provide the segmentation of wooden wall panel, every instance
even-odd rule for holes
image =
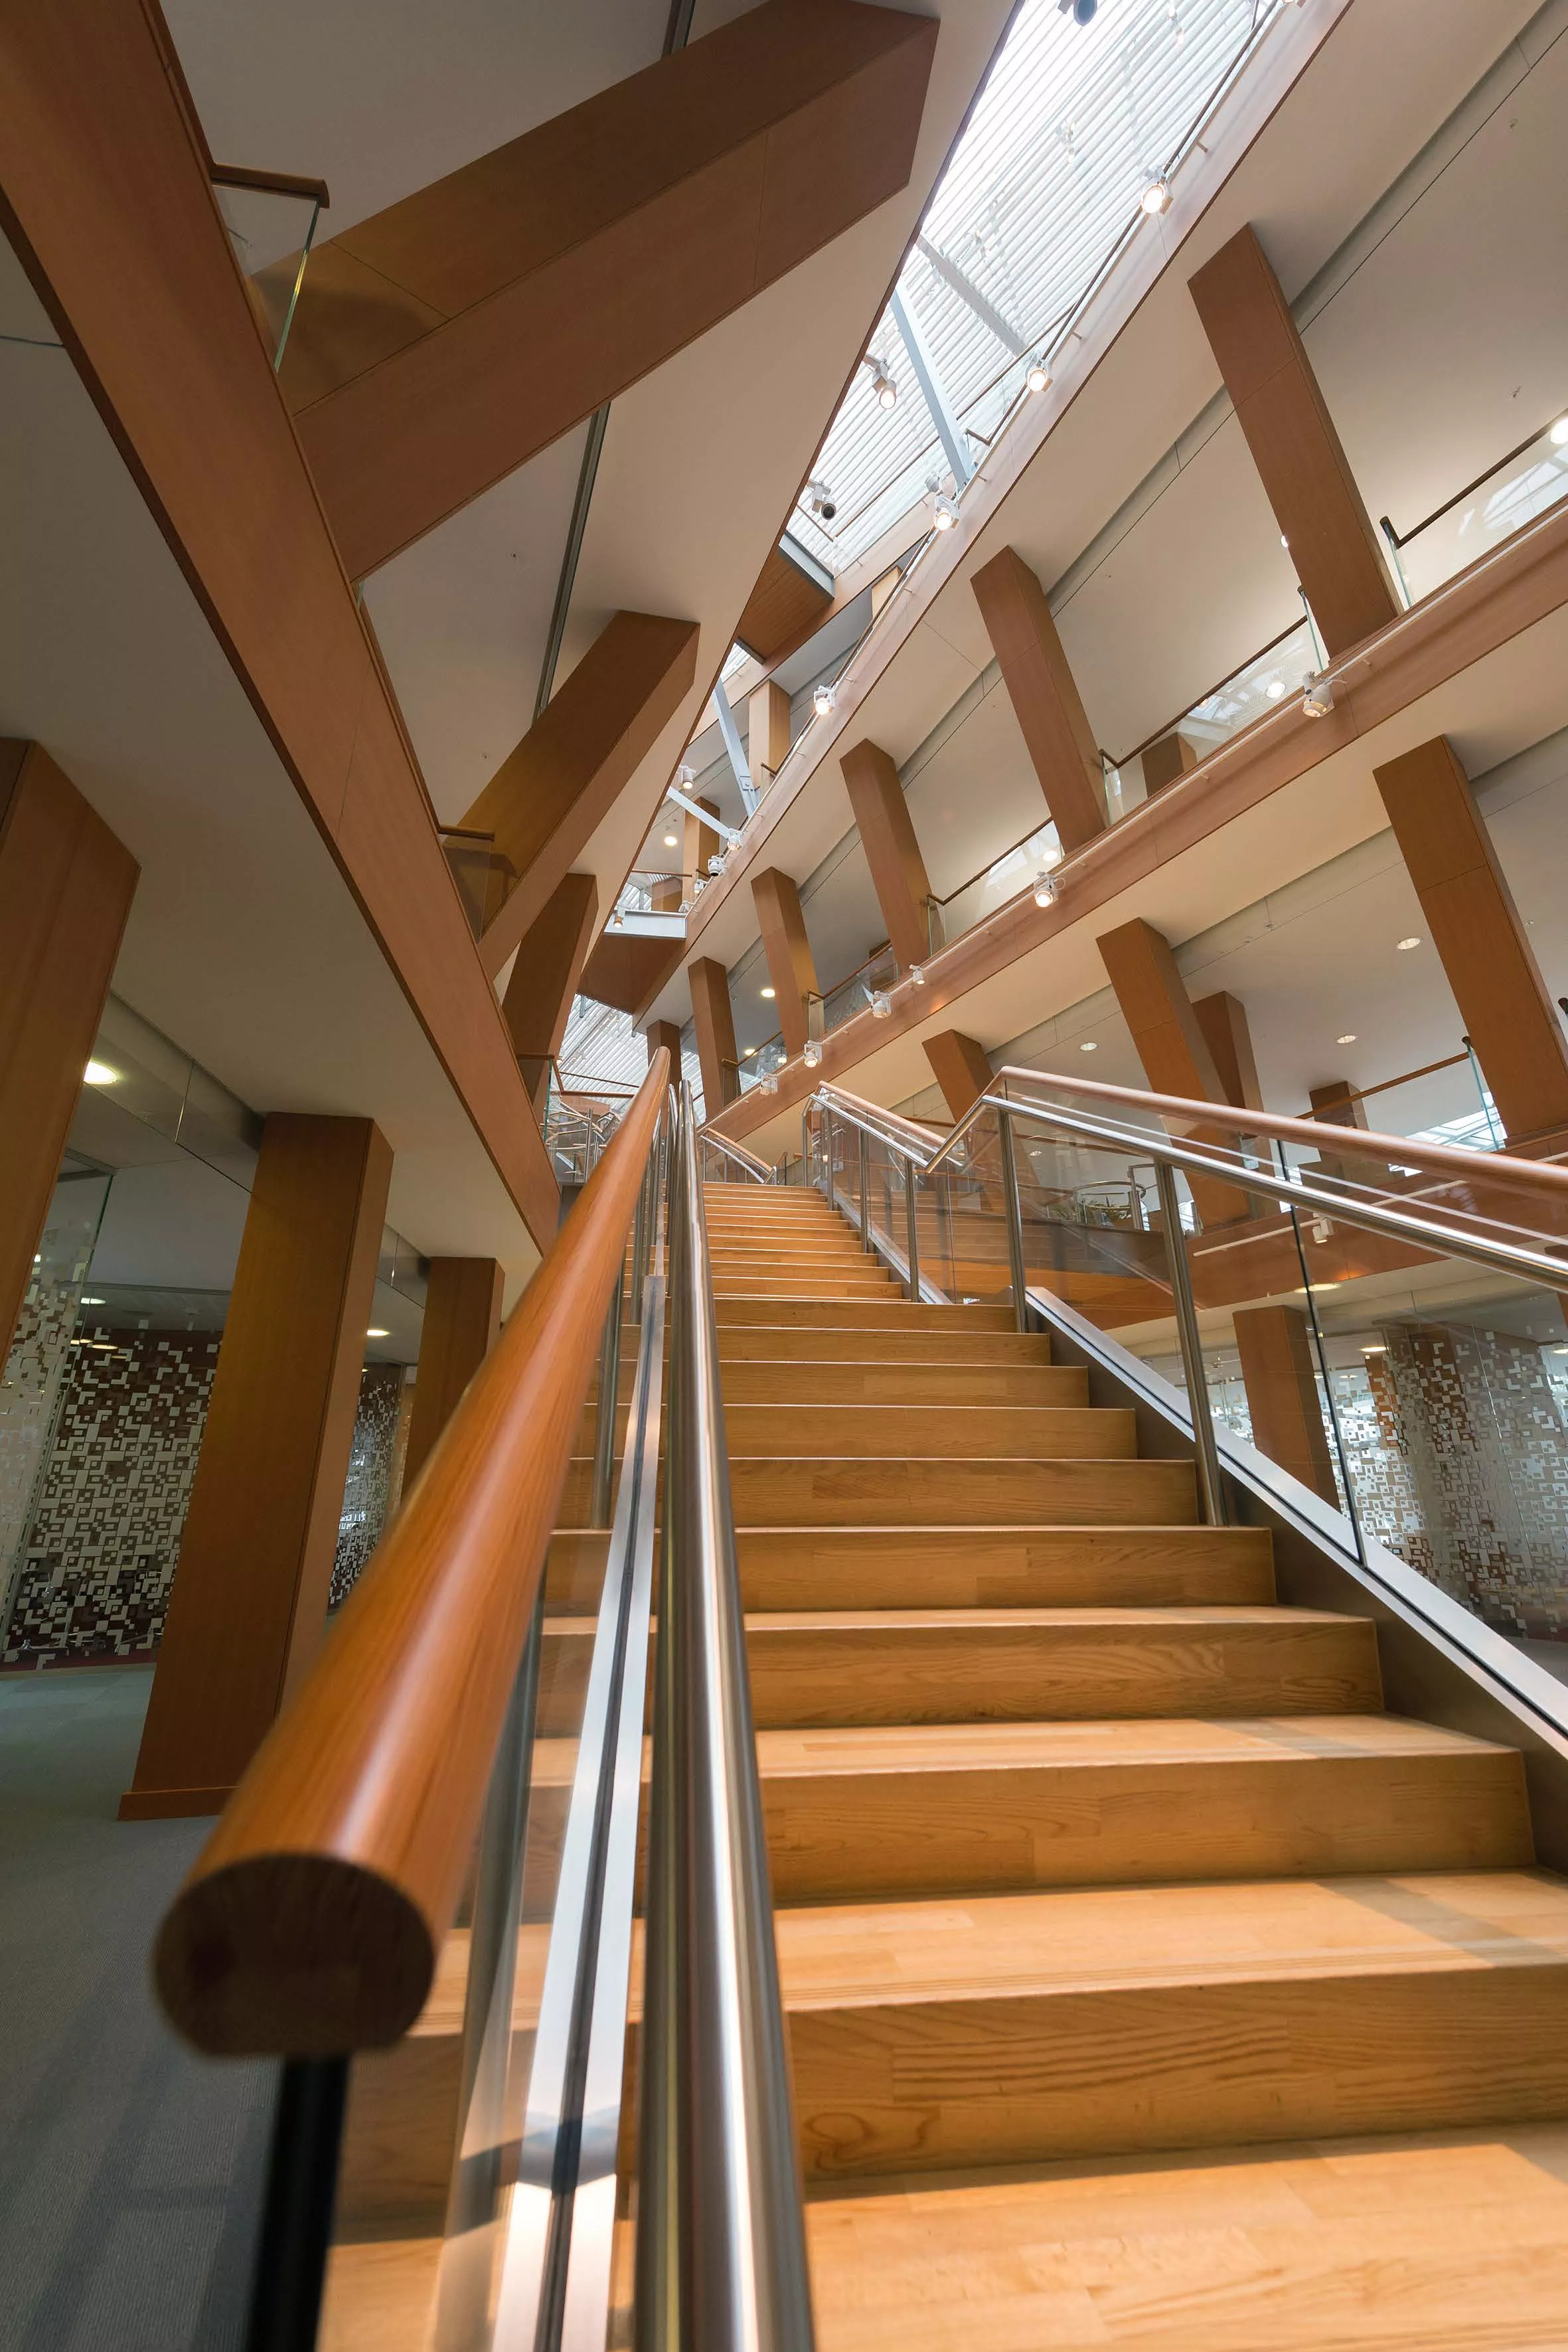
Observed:
[[[37,744],[0,739],[0,1366],[8,1352],[49,1205],[89,1055],[96,1035],[139,872],[137,863],[46,752]]]
[[[0,14],[0,220],[99,409],[514,1202],[542,1247],[556,1230],[558,1195],[494,995],[481,970],[413,756],[397,721],[272,371],[207,173],[207,160],[165,64],[153,10],[103,0],[53,0],[50,7]]]
[[[1277,520],[1330,656],[1336,656],[1389,623],[1401,609],[1388,568],[1281,289],[1251,225],[1247,226],[1194,276],[1189,287]]]
[[[988,1054],[976,1039],[956,1030],[947,1030],[923,1039],[924,1051],[954,1121],[961,1119],[990,1086],[993,1074]]]
[[[121,1819],[161,1818],[217,1812],[270,1726],[311,1664],[321,1641],[392,1165],[387,1143],[370,1120],[276,1114],[268,1118],[135,1775],[121,1806]]]
[[[815,963],[795,881],[771,866],[752,877],[752,886],[771,983],[775,992],[775,1008],[785,1049],[792,1057],[800,1053],[806,1040],[808,1017],[807,997],[818,992]]]
[[[1064,851],[1079,848],[1106,828],[1097,742],[1037,577],[1011,547],[1006,547],[974,574],[971,583],[1039,783]]]
[[[1462,764],[1446,737],[1437,737],[1373,771],[1374,777],[1451,989],[1510,1144],[1568,1124],[1568,1045]]]
[[[481,938],[479,950],[485,969],[494,977],[538,918],[695,681],[698,624],[622,611],[612,619],[462,819],[464,828],[489,834],[520,878]]]
[[[738,1098],[740,1093],[736,1042],[726,967],[713,959],[695,960],[689,970],[698,1052],[702,1078],[705,1116],[710,1119],[722,1106]]]
[[[567,873],[520,943],[505,993],[502,1009],[537,1117],[543,1120],[552,1058],[559,1050],[583,971],[594,943],[598,907],[598,883],[593,873]]]
[[[834,0],[765,0],[763,5],[332,239],[328,268],[308,270],[283,368],[303,442],[352,577],[363,577],[903,189],[912,164],[937,30],[934,19]]]
[[[901,965],[923,962],[930,953],[929,880],[895,763],[886,751],[864,739],[841,755],[841,768],[879,903],[895,956]]]
[[[404,1487],[406,1494],[419,1474],[468,1385],[500,1333],[504,1273],[493,1259],[436,1258],[429,1262],[416,1386],[405,1461]]]

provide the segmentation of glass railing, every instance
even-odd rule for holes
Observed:
[[[634,870],[622,887],[610,919],[609,929],[622,928],[626,918],[662,918],[673,919],[643,928],[668,929],[673,934],[681,931],[691,904],[691,878],[679,873]]]
[[[1560,415],[1402,535],[1385,515],[1380,525],[1406,604],[1415,604],[1557,504],[1568,489],[1568,415]]]
[[[287,175],[275,175],[216,166],[213,176],[217,200],[276,370],[280,364],[327,190],[321,184]]]
[[[442,849],[451,873],[472,935],[478,940],[500,911],[518,876],[509,857],[496,849],[494,833],[443,825],[437,828]]]
[[[767,1091],[775,1091],[777,1075],[790,1058],[781,1034],[775,1034],[743,1054],[736,1065],[741,1092],[745,1093],[759,1086]]]

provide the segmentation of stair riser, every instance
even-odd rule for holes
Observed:
[[[1284,1617],[1265,1623],[1156,1630],[1102,1622],[1091,1625],[949,1626],[833,1628],[750,1627],[748,1645],[752,1715],[757,1728],[1137,1719],[1145,1717],[1227,1718],[1376,1711],[1381,1696],[1373,1628],[1363,1621],[1294,1622]],[[591,1651],[589,1633],[552,1629],[547,1620],[539,1701],[541,1727],[551,1736],[572,1737],[580,1722]]]
[[[1049,1337],[1007,1331],[957,1331],[936,1339],[918,1328],[905,1330],[882,1327],[826,1328],[780,1324],[750,1326],[720,1324],[721,1366],[767,1360],[797,1363],[900,1363],[937,1370],[977,1365],[988,1368],[1046,1366],[1051,1361]]]
[[[721,1378],[727,1413],[742,1405],[882,1405],[1083,1407],[1088,1405],[1087,1372],[1077,1367],[844,1363],[806,1363],[741,1360],[723,1363]]]
[[[798,2011],[789,2018],[796,2112],[807,2177],[819,2179],[1151,2150],[1481,2125],[1503,2116],[1517,2123],[1568,2113],[1568,1966],[1546,1964],[1218,1986],[1189,1986]]]
[[[833,1526],[1183,1525],[1196,1517],[1192,1465],[1176,1462],[865,1461],[781,1461],[731,1456],[731,1490],[736,1524],[744,1527]]]
[[[1026,1460],[1054,1458],[1131,1459],[1136,1453],[1135,1422],[1130,1410],[1081,1407],[731,1403],[726,1399],[725,1425],[731,1456],[823,1457],[1016,1458]]]
[[[900,1297],[889,1284],[885,1302],[800,1301],[792,1305],[769,1298],[726,1297],[719,1302],[717,1316],[722,1349],[724,1328],[775,1323],[783,1327],[844,1328],[879,1328],[904,1333],[942,1334],[946,1344],[960,1334],[1015,1332],[1012,1311],[1005,1307],[957,1307],[914,1304]]]

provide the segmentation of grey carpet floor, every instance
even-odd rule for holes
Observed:
[[[153,1670],[132,1667],[0,1678],[0,2345],[8,2352],[226,2352],[239,2346],[276,2077],[269,2067],[202,2061],[180,2044],[159,2015],[148,1984],[147,1956],[159,1916],[210,1826],[201,1822],[120,1824],[114,1811],[133,1764]]]

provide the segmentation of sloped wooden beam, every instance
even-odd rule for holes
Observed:
[[[761,662],[771,663],[784,657],[828,616],[836,599],[832,575],[787,539],[771,550],[735,627],[737,641]]]
[[[404,1468],[404,1492],[409,1491],[469,1382],[499,1334],[502,1309],[503,1270],[493,1259],[437,1258],[429,1262],[415,1391]]]
[[[930,952],[929,880],[895,762],[880,747],[864,739],[841,756],[841,769],[880,910],[895,956],[902,966],[923,961]]]
[[[594,943],[598,904],[598,883],[594,874],[573,872],[565,876],[521,941],[501,1006],[537,1117],[543,1120],[551,1059],[560,1049],[583,969]]]
[[[954,1122],[962,1118],[991,1085],[993,1071],[985,1048],[975,1039],[957,1030],[948,1030],[926,1038],[922,1045]]]
[[[1335,656],[1390,622],[1401,609],[1384,558],[1282,290],[1252,226],[1246,226],[1189,280],[1191,292],[1263,485],[1328,652]]]
[[[1252,1427],[1252,1441],[1260,1452],[1336,1508],[1338,1500],[1305,1311],[1286,1305],[1270,1305],[1237,1310],[1233,1321]]]
[[[681,963],[685,941],[680,936],[664,937],[606,931],[600,934],[584,968],[580,983],[581,993],[635,1015],[658,993]]]
[[[650,1066],[661,1045],[668,1050],[670,1057],[670,1082],[679,1087],[681,1065],[681,1039],[679,1024],[668,1021],[657,1021],[650,1024],[646,1034],[647,1054]]]
[[[763,0],[763,5],[348,231],[312,256],[285,353],[283,384],[352,578],[373,570],[824,247],[908,184],[938,28],[934,18],[837,0]]]
[[[138,877],[138,864],[39,744],[0,740],[0,1366],[5,1362],[27,1286]]]
[[[1235,1108],[1262,1109],[1264,1106],[1245,1005],[1227,992],[1218,992],[1194,1003],[1192,1009],[1199,1029],[1209,1047],[1218,1076],[1223,1098]]]
[[[974,574],[971,583],[1040,786],[1064,850],[1077,849],[1105,829],[1098,746],[1039,580],[1012,547],[1006,547]]]
[[[775,679],[768,679],[753,690],[749,698],[747,756],[752,780],[759,793],[765,791],[787,758],[791,746],[790,718],[790,697]]]
[[[1568,1125],[1568,1044],[1462,764],[1446,737],[1438,737],[1373,770],[1374,777],[1447,979],[1510,1144]]]
[[[782,1035],[789,1056],[800,1054],[807,1036],[807,997],[817,992],[817,977],[797,887],[793,878],[772,866],[752,877],[752,887]]]
[[[616,614],[461,821],[462,827],[493,835],[497,849],[516,871],[518,882],[479,941],[481,962],[493,979],[547,904],[694,682],[698,624],[623,611]]]
[[[721,961],[706,958],[694,961],[689,971],[697,1046],[702,1079],[705,1118],[711,1119],[723,1106],[740,1097],[737,1050],[726,968]]]
[[[1218,1104],[1228,1099],[1213,1052],[1195,1013],[1167,940],[1144,919],[1136,919],[1099,938],[1097,944],[1152,1091]],[[1206,1176],[1190,1178],[1192,1192],[1206,1227],[1233,1222],[1250,1213],[1246,1193]],[[1224,1147],[1233,1142],[1227,1130],[1194,1129],[1194,1139]]]

